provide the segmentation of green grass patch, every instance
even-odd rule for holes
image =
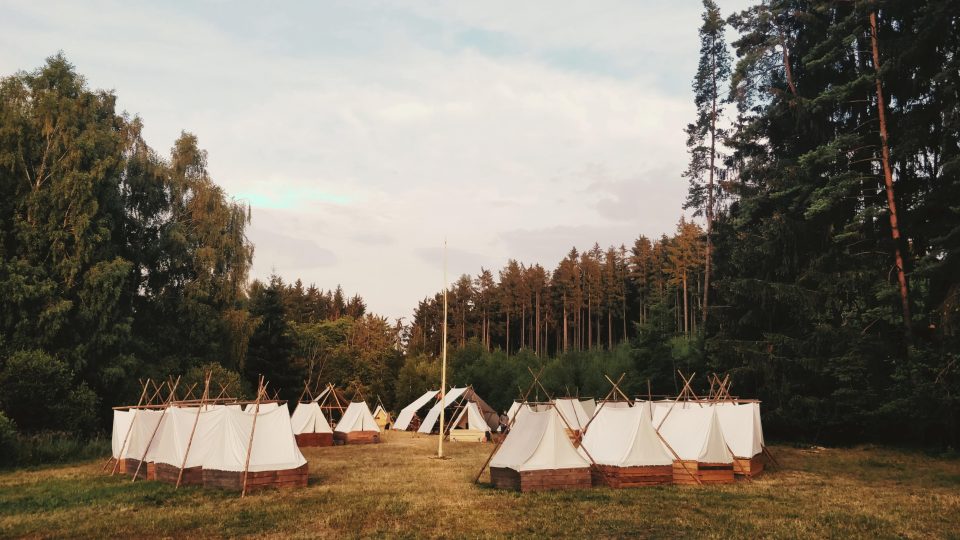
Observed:
[[[522,494],[500,491],[471,481],[492,446],[451,442],[444,447],[452,459],[444,461],[428,459],[436,450],[436,438],[390,433],[383,444],[305,450],[311,469],[309,487],[302,490],[260,493],[240,499],[239,494],[199,488],[180,488],[100,473],[101,459],[76,464],[0,473],[0,536],[140,537],[187,536],[214,537],[452,537],[704,537],[708,538],[807,537],[933,538],[954,536],[960,527],[960,462],[884,448],[814,449],[772,448],[784,468],[771,470],[756,479],[725,486],[669,486],[624,490],[601,488],[579,491]]]

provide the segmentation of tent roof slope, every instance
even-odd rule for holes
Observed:
[[[336,432],[345,433],[359,431],[374,431],[379,432],[380,430],[368,406],[365,402],[351,402],[345,411],[340,421],[335,428]]]
[[[547,410],[538,412],[532,411],[526,414],[523,423],[510,431],[503,443],[491,460],[490,466],[497,468],[508,468],[518,471],[549,470],[589,467],[589,463],[574,446],[565,432],[563,424],[555,408],[551,408]]]
[[[466,415],[467,427],[465,428],[453,428],[456,429],[465,429],[485,431],[490,431],[491,429],[483,417],[478,406],[475,402],[467,402],[467,405],[463,408],[458,416],[451,424],[453,426],[457,426]]]
[[[299,403],[291,416],[291,423],[294,434],[313,433],[332,433],[330,426],[322,412],[322,409],[316,401],[304,403]]]
[[[583,439],[582,446],[598,464],[622,467],[641,466],[656,466],[669,465],[673,462],[673,458],[660,439],[650,419],[649,407],[599,409]]]
[[[429,390],[401,410],[394,423],[393,429],[398,430],[404,430],[408,429],[409,425],[417,411],[425,406],[439,394],[439,391]]]

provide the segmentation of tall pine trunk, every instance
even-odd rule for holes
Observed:
[[[892,175],[885,110],[885,105],[880,74],[880,64],[877,29],[876,12],[870,12],[870,20],[873,62],[876,74],[876,90],[880,132],[882,147],[882,162],[891,230],[891,234],[894,246],[895,264],[896,264],[904,326],[909,340],[912,327],[907,279],[905,273],[904,260],[901,251],[901,241]]]

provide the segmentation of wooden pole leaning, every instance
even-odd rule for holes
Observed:
[[[252,447],[257,419],[259,415],[259,408],[261,400],[261,396],[266,392],[266,387],[263,375],[261,375],[259,380],[257,397],[255,403],[254,416],[249,439],[243,475],[243,480],[241,498],[244,497],[247,489],[247,482],[249,469],[249,465],[252,453]]]
[[[155,438],[166,412],[175,396],[176,389],[180,381],[180,377],[178,376],[175,383],[172,386],[164,407],[161,410],[161,414],[145,448],[142,456],[133,475],[131,482],[135,482],[137,478],[139,471],[142,466],[144,461]]]
[[[498,441],[482,465],[475,478],[474,483],[478,483],[480,478],[490,462],[497,451],[502,445],[506,438],[506,435]],[[526,405],[528,396],[534,387],[534,382],[531,382],[531,385],[523,395],[520,402],[522,407]],[[519,412],[519,409],[512,417],[508,419],[507,431],[507,434],[514,424]],[[541,368],[538,374],[534,376],[534,380],[542,373],[544,368]]]
[[[200,416],[204,406],[204,401],[208,396],[209,392],[210,380],[212,375],[212,371],[208,371],[205,378],[204,385],[204,391],[202,395],[200,404],[199,404],[191,432],[181,465],[178,474],[175,490],[178,489],[181,483],[185,467],[192,444],[193,439],[198,425]]]
[[[132,432],[133,424],[136,419],[137,412],[139,409],[134,409],[134,417],[131,421],[124,439],[120,450],[111,473],[111,477],[114,475],[119,467],[119,463],[122,458],[130,433]],[[137,405],[138,408],[142,405],[147,393],[147,383],[140,382],[143,384],[143,389]],[[111,455],[101,470],[105,470],[107,466],[113,458]]]

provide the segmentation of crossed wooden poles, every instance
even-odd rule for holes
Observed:
[[[134,416],[129,425],[116,460],[111,456],[101,469],[105,469],[114,460],[111,476],[116,473],[129,441],[131,433],[141,410],[160,409],[160,415],[142,454],[132,478],[130,482],[135,482],[140,470],[155,439],[167,410],[173,405],[182,405],[195,406],[197,410],[182,460],[179,468],[175,490],[180,487],[201,413],[207,405],[229,403],[238,405],[242,403],[229,396],[228,391],[230,384],[224,385],[218,382],[221,389],[215,398],[209,398],[212,372],[206,372],[203,391],[199,399],[192,393],[197,384],[192,385],[183,396],[183,399],[176,399],[180,378],[165,381],[159,385],[151,379],[140,381],[143,387],[138,403],[135,407],[114,407],[114,410],[134,409]],[[272,400],[267,390],[269,384],[261,374],[259,378],[256,399],[250,403],[254,405],[254,411],[250,435],[248,442],[243,473],[241,497],[245,496],[247,489],[247,482],[256,426],[261,404],[267,401],[278,402],[279,391],[275,391]],[[165,399],[160,397],[165,387],[169,390]],[[153,387],[152,393],[146,397]]]

